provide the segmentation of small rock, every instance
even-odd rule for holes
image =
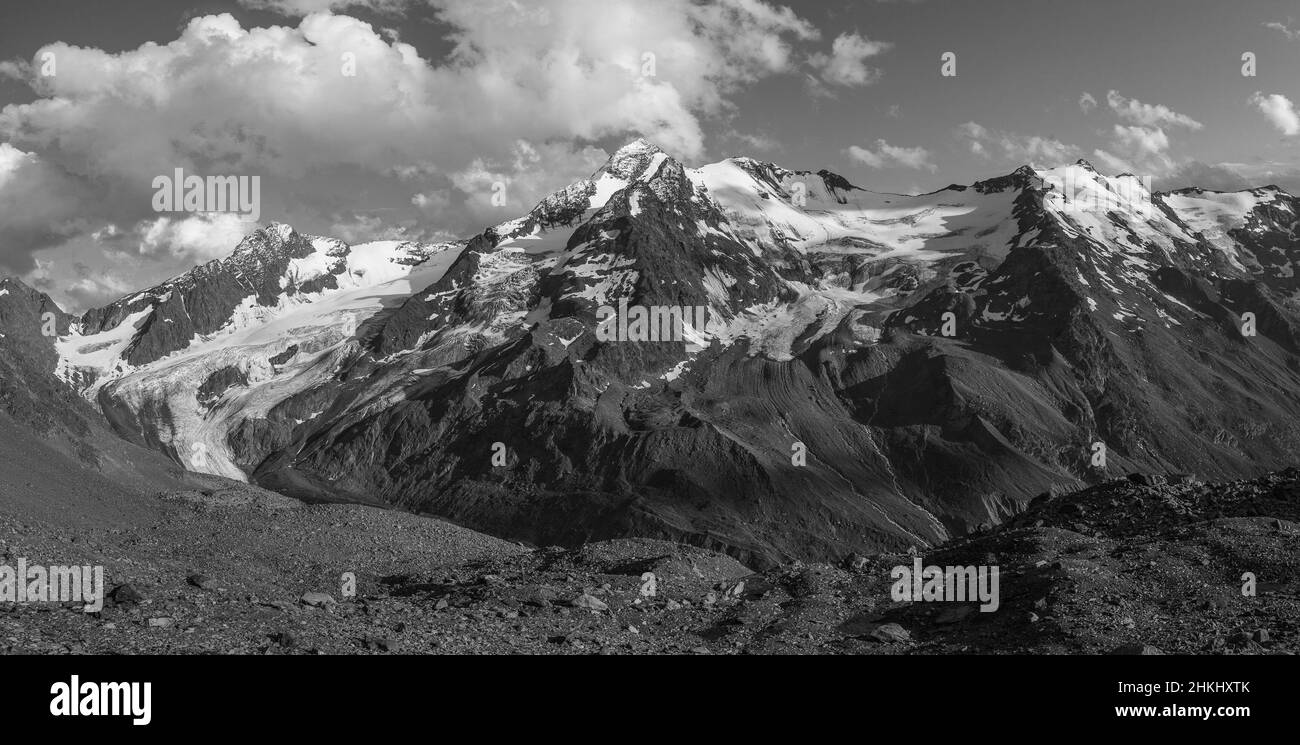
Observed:
[[[144,599],[142,594],[133,586],[129,584],[123,584],[118,586],[110,593],[110,597],[115,605],[127,605],[138,604]]]
[[[597,612],[608,610],[608,605],[599,599],[585,592],[570,602],[573,607],[589,609]]]
[[[910,633],[898,624],[894,623],[885,623],[874,629],[869,635],[869,637],[883,643],[902,643],[911,641]]]
[[[152,628],[167,628],[173,625],[173,619],[166,617],[157,617],[148,619],[148,625]]]
[[[197,573],[194,573],[187,576],[187,582],[191,585],[200,589],[207,590],[213,590],[217,589],[215,581],[205,575]]]
[[[321,592],[307,592],[299,599],[303,604],[312,607],[326,607],[336,605],[336,601],[330,594]]]
[[[844,567],[851,571],[863,571],[868,566],[869,562],[867,558],[855,552],[848,555],[844,561]]]
[[[1263,644],[1270,642],[1270,635],[1267,629],[1256,629],[1251,636],[1252,640],[1258,643]]]
[[[666,602],[665,606],[666,610],[679,610],[682,606],[680,603],[670,598]]]

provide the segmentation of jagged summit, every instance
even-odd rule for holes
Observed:
[[[254,229],[241,240],[232,253],[232,257],[244,255],[256,255],[268,252],[276,252],[303,241],[303,237],[295,231],[291,225],[279,222],[272,222],[266,226]]]
[[[654,160],[668,158],[667,154],[657,146],[642,138],[638,138],[628,143],[612,154],[604,166],[593,175],[593,179],[597,179],[602,174],[606,173],[623,180],[634,180],[643,175]]]

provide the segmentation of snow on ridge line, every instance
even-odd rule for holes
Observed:
[[[138,413],[149,408],[168,411],[167,420],[153,420],[158,440],[170,446],[180,461],[190,470],[245,480],[226,438],[247,419],[265,417],[280,403],[333,379],[334,372],[351,354],[356,326],[388,305],[395,304],[440,280],[460,253],[460,244],[445,244],[417,265],[384,263],[403,242],[361,243],[346,273],[355,282],[309,294],[280,294],[275,306],[259,306],[254,295],[247,296],[221,331],[205,336],[196,335],[187,347],[137,369],[121,363],[121,353],[134,337],[135,329],[153,309],[144,309],[108,332],[83,338],[72,334],[60,339],[62,369],[97,365],[103,374],[85,393],[90,397],[111,381],[114,400]],[[229,368],[238,369],[247,382],[216,393],[216,398],[200,402],[197,389],[215,372]],[[296,352],[276,365],[269,360],[293,347]]]
[[[411,295],[410,280],[434,276],[429,271],[432,267],[440,275],[453,260],[458,244],[418,244],[406,241],[376,241],[351,246],[345,256],[329,257],[326,252],[338,247],[325,241],[312,241],[318,252],[292,261],[279,283],[284,288],[318,278],[339,267],[342,271],[334,277],[338,287],[325,287],[312,292],[282,292],[271,307],[258,304],[256,295],[246,296],[234,310],[224,326],[209,335],[196,334],[183,348],[149,364],[137,367],[126,364],[121,357],[136,337],[137,329],[174,290],[158,293],[162,286],[144,291],[156,299],[150,306],[126,317],[114,328],[90,335],[82,335],[78,323],[54,343],[59,358],[56,375],[72,384],[94,379],[81,393],[92,399],[104,384],[143,369],[170,364],[177,358],[209,351],[215,346],[245,343],[260,343],[261,338],[277,333],[289,334],[293,325],[320,326],[335,323],[354,327],[384,307],[384,301]],[[412,249],[426,250],[439,248],[415,263],[404,263],[396,259],[415,259]]]

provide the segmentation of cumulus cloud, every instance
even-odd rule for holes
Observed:
[[[1170,140],[1164,130],[1157,127],[1133,126],[1114,124],[1112,131],[1112,136],[1107,149],[1098,148],[1094,154],[1108,170],[1155,176],[1167,173],[1176,167],[1175,161],[1169,154]]]
[[[833,42],[830,54],[815,54],[810,59],[810,63],[820,71],[821,80],[829,84],[852,87],[858,87],[873,84],[880,76],[882,72],[867,65],[867,60],[888,50],[892,47],[891,43],[874,41],[855,33],[845,33],[838,36]]]
[[[1088,92],[1083,92],[1080,97],[1078,104],[1082,112],[1086,114],[1096,108],[1098,104],[1095,98]]]
[[[398,13],[411,3],[411,0],[239,0],[239,4],[247,8],[277,12],[283,15],[299,17],[319,12],[337,11],[358,8],[364,8],[378,12]]]
[[[1126,98],[1113,89],[1107,93],[1107,102],[1109,106],[1121,120],[1148,127],[1179,126],[1194,130],[1201,130],[1203,125],[1192,118],[1174,111],[1166,106],[1147,104],[1135,99]]]
[[[144,253],[165,277],[212,249],[185,238],[192,223],[173,218],[164,228],[151,208],[152,179],[182,167],[188,174],[262,176],[262,215],[321,233],[338,225],[362,240],[398,231],[406,235],[470,234],[505,216],[483,208],[483,175],[507,182],[516,208],[589,173],[604,154],[591,143],[645,136],[684,160],[701,160],[707,151],[703,125],[732,117],[734,94],[761,79],[811,70],[807,46],[819,38],[818,30],[788,8],[761,0],[666,0],[651,4],[636,0],[430,0],[429,5],[453,46],[444,59],[424,59],[414,47],[353,18],[315,10],[347,8],[398,9],[396,1],[248,0],[244,3],[305,16],[294,26],[245,28],[229,13],[194,18],[169,42],[115,52],[54,42],[36,51],[57,56],[58,76],[42,77],[34,64],[5,64],[0,74],[27,82],[37,99],[0,108],[0,139],[7,141],[0,166],[0,261],[10,272],[32,271],[33,251],[100,229],[110,223],[133,226],[146,222],[182,248]],[[836,42],[821,69],[845,84],[866,80],[852,64],[879,44],[854,36]],[[21,171],[23,189],[14,188],[14,171]]]
[[[257,225],[245,221],[235,214],[225,213],[202,213],[178,217],[164,216],[139,222],[128,235],[136,240],[139,253],[150,256],[164,253],[189,263],[202,263],[228,255],[233,247]],[[101,240],[111,239],[122,240],[122,236],[115,231],[111,236],[100,236]]]
[[[1080,152],[1078,148],[1049,137],[1019,134],[986,128],[972,120],[959,126],[956,131],[958,138],[963,141],[973,154],[988,158],[999,157],[1021,164],[1051,167],[1076,160]]]
[[[0,142],[0,264],[18,272],[26,271],[34,267],[30,253],[33,249],[55,244],[94,227],[94,221],[87,218],[80,206],[96,196],[91,189],[34,153],[23,151],[8,143]]]
[[[929,161],[930,153],[922,147],[900,147],[891,145],[883,139],[877,139],[874,151],[854,145],[845,150],[847,156],[853,161],[873,168],[900,167],[915,169],[924,169],[934,173],[938,168]]]
[[[1261,111],[1273,126],[1287,136],[1300,134],[1300,117],[1290,99],[1281,94],[1264,95],[1260,92],[1256,92],[1250,99],[1250,103]]]
[[[1159,156],[1169,149],[1169,139],[1163,130],[1158,128],[1138,126],[1128,126],[1116,124],[1113,129],[1115,142],[1121,145],[1125,150],[1135,153],[1141,157]]]
[[[1109,108],[1122,123],[1115,123],[1110,131],[1110,138],[1106,146],[1093,150],[1093,156],[1106,170],[1161,177],[1174,172],[1177,167],[1175,159],[1170,155],[1171,139],[1167,130],[1182,129],[1195,132],[1204,128],[1199,121],[1159,104],[1150,104],[1124,96],[1115,90],[1109,90],[1106,99]]]

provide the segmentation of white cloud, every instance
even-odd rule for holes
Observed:
[[[434,214],[438,214],[449,207],[451,203],[451,196],[448,190],[435,190],[427,193],[417,193],[412,197],[411,202],[423,211]]]
[[[1300,29],[1291,29],[1288,24],[1280,22],[1268,22],[1263,24],[1264,27],[1279,31],[1285,35],[1287,39],[1294,40],[1300,39]]]
[[[768,135],[761,133],[751,133],[732,131],[728,136],[749,150],[761,152],[770,152],[778,150],[781,147],[779,141]]]
[[[1201,123],[1187,116],[1174,111],[1163,105],[1146,104],[1136,99],[1128,99],[1114,90],[1110,90],[1107,95],[1107,101],[1109,106],[1121,120],[1150,127],[1171,126],[1179,126],[1194,130],[1203,129]]]
[[[934,173],[938,168],[929,161],[930,153],[922,147],[900,147],[891,145],[883,139],[877,139],[875,151],[857,146],[850,146],[845,152],[850,159],[873,168],[884,168],[893,166],[917,169],[924,169]]]
[[[1115,90],[1109,90],[1106,97],[1109,108],[1123,123],[1114,124],[1106,147],[1094,149],[1094,156],[1106,170],[1162,177],[1176,171],[1177,163],[1170,154],[1171,142],[1168,130],[1181,128],[1192,131],[1204,129],[1201,123],[1164,105],[1150,104],[1123,96]]]
[[[880,77],[880,71],[866,64],[867,60],[890,49],[892,45],[886,42],[872,41],[856,33],[843,33],[833,41],[831,54],[814,54],[810,59],[810,64],[820,71],[822,81],[837,85],[855,87],[870,85]]]
[[[816,29],[789,9],[763,0],[664,0],[652,4],[636,0],[430,0],[454,47],[444,60],[424,60],[413,46],[351,17],[311,12],[294,27],[245,28],[229,14],[193,18],[173,41],[114,52],[54,42],[33,54],[57,53],[58,76],[42,78],[31,64],[4,65],[0,75],[22,78],[38,94],[34,101],[0,108],[0,140],[7,140],[0,169],[0,264],[15,272],[31,270],[33,252],[93,232],[110,223],[127,226],[159,219],[150,207],[152,178],[182,168],[189,174],[262,176],[262,215],[320,233],[339,225],[363,240],[379,233],[468,235],[504,216],[481,206],[480,170],[505,179],[520,206],[589,173],[604,154],[589,143],[645,136],[686,161],[704,158],[704,122],[730,118],[735,93],[761,79],[809,70],[806,44],[820,38]],[[399,3],[376,0],[356,4],[315,0],[269,0],[260,4],[295,13],[354,6],[395,8]],[[216,247],[194,243],[183,219],[165,228],[182,239],[181,255],[197,258]],[[159,239],[158,250],[144,255],[159,273],[185,269]],[[851,41],[841,47],[847,59],[864,50]],[[344,54],[355,60],[355,77],[344,75]],[[654,76],[645,75],[647,55],[652,55]],[[856,79],[847,65],[838,74],[845,80]]]
[[[1250,103],[1263,112],[1273,126],[1286,135],[1290,136],[1300,134],[1300,118],[1292,102],[1286,96],[1279,94],[1264,95],[1260,92],[1256,92],[1250,99]]]
[[[94,227],[81,206],[98,196],[85,185],[34,153],[24,151],[6,142],[0,142],[0,266],[18,274],[33,268],[30,247],[54,244]]]
[[[201,213],[179,217],[162,216],[149,220],[142,221],[133,228],[133,236],[137,238],[138,253],[145,255],[165,254],[193,263],[202,263],[227,256],[246,234],[255,229],[256,225],[243,220],[237,215],[226,213]]]
[[[392,13],[399,12],[411,4],[412,0],[238,0],[240,5],[253,9],[270,10],[288,16],[300,17],[319,12],[339,11],[354,8],[365,8],[376,11]]]
[[[956,128],[958,139],[964,140],[970,151],[977,155],[989,158],[999,156],[1015,163],[1051,167],[1076,160],[1080,152],[1078,148],[1055,139],[1036,135],[1026,135],[990,129],[970,120]]]
[[[1078,104],[1083,113],[1087,114],[1098,106],[1097,101],[1089,92],[1083,92],[1079,100]]]
[[[590,146],[575,152],[565,143],[536,146],[522,140],[516,142],[509,157],[498,161],[477,158],[465,168],[450,175],[454,187],[468,197],[458,209],[466,209],[484,224],[493,224],[522,215],[553,192],[556,179],[566,185],[589,176],[607,160],[606,152]],[[499,191],[504,196],[505,204],[493,204],[493,196]]]
[[[1104,149],[1098,148],[1093,151],[1094,158],[1096,158],[1102,166],[1104,170],[1112,174],[1127,173],[1134,173],[1138,170],[1127,160]]]
[[[1113,129],[1115,140],[1127,150],[1134,152],[1141,156],[1150,156],[1162,154],[1169,149],[1169,139],[1163,130],[1159,128],[1138,126],[1128,126],[1116,124]]]
[[[1114,124],[1108,149],[1096,149],[1095,154],[1108,170],[1157,177],[1173,172],[1177,164],[1169,154],[1170,139],[1162,128],[1149,126]]]

